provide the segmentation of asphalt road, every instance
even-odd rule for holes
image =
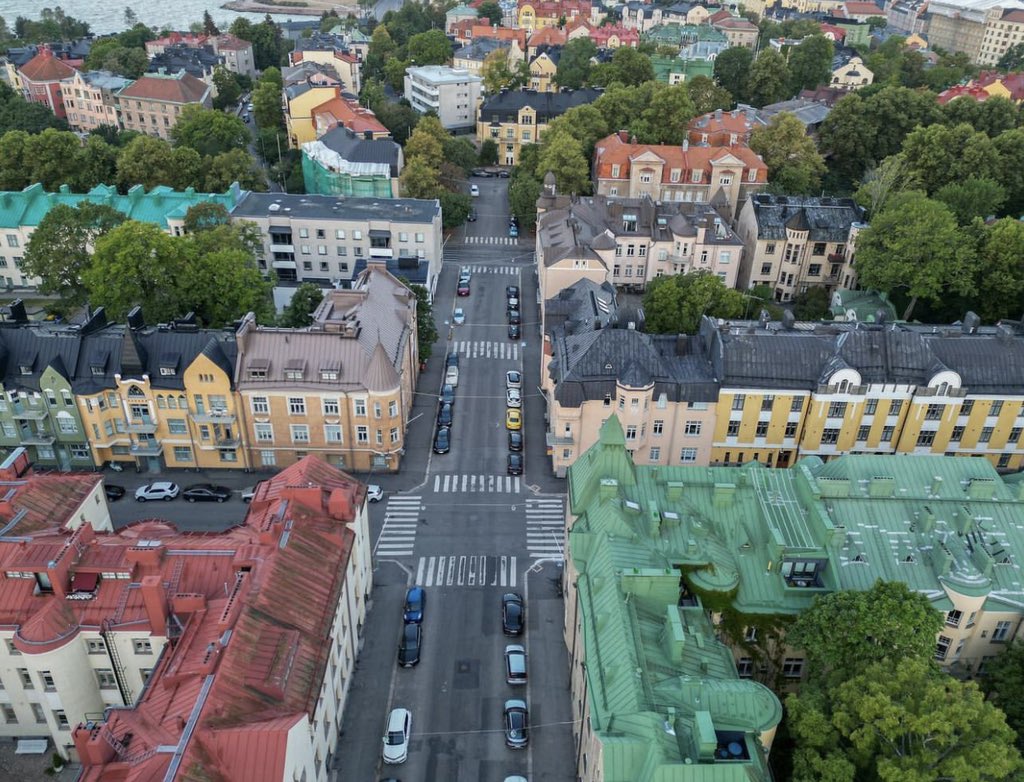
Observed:
[[[507,179],[472,179],[482,193],[474,202],[480,218],[459,230],[445,247],[445,263],[433,305],[441,337],[420,383],[416,418],[409,430],[402,475],[372,477],[386,488],[387,497],[371,509],[371,531],[376,542],[373,604],[333,766],[338,780],[374,780],[394,776],[405,782],[499,782],[516,773],[535,781],[564,782],[574,778],[566,651],[562,642],[562,601],[556,586],[561,572],[555,529],[562,514],[562,483],[550,477],[544,463],[542,400],[537,392],[540,345],[532,239],[508,240]],[[524,371],[525,476],[506,476],[505,373],[510,368]],[[427,595],[421,663],[404,670],[395,663],[405,589],[414,582],[425,586]],[[444,356],[453,349],[461,356],[450,454],[430,453]],[[408,760],[397,767],[381,764],[381,739],[388,710],[401,706],[413,712],[413,729]],[[505,699],[526,698],[532,727],[528,750],[510,750],[504,744],[502,711]],[[510,591],[521,593],[527,601],[527,632],[519,638],[505,638],[501,623],[501,594]],[[503,673],[503,649],[509,642],[527,645],[530,681],[525,688],[506,685]],[[522,339],[513,343],[507,337],[505,287],[517,283],[524,301]],[[460,266],[472,269],[471,296],[454,296]],[[452,327],[450,314],[457,305],[466,311],[466,325]]]

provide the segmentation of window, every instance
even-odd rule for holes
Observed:
[[[925,414],[925,420],[941,420],[943,409],[943,405],[931,403],[933,404],[928,404]]]
[[[0,709],[2,709],[3,718],[5,723],[9,724],[17,722],[17,717],[13,707],[9,704],[0,704]]]
[[[832,402],[829,406],[827,415],[831,418],[841,418],[845,416],[847,405],[845,402]]]
[[[821,443],[822,445],[831,444],[837,444],[840,429],[836,428],[827,428],[822,431]]]
[[[994,427],[984,427],[981,431],[979,437],[979,443],[987,443],[989,442],[994,431]]]
[[[56,723],[59,730],[67,731],[71,728],[67,717],[65,711],[61,710],[54,710],[53,712],[54,720]]]
[[[663,434],[664,426],[664,420],[654,420],[652,428],[652,434],[655,436],[660,436]]]
[[[264,467],[272,467],[276,465],[276,453],[272,450],[261,450],[260,453],[261,462]]]
[[[772,410],[775,399],[774,395],[766,395],[762,398],[761,405],[761,412],[768,412]]]
[[[56,690],[55,682],[50,671],[45,671],[40,671],[40,677],[45,691],[52,692]]]
[[[768,422],[757,422],[755,430],[755,436],[761,438],[766,437],[768,433]]]
[[[954,426],[951,433],[950,438],[950,442],[957,442],[961,441],[963,435],[965,430],[965,426]]]
[[[167,422],[168,430],[169,434],[178,435],[183,435],[188,434],[186,422],[184,419],[173,418],[175,419],[168,419]]]
[[[269,405],[268,398],[264,396],[255,396],[251,398],[251,406],[254,414],[269,414]]]
[[[307,425],[291,425],[290,427],[291,439],[293,443],[309,443],[309,430]]]
[[[965,400],[962,404],[960,410],[960,415],[970,415],[973,410],[974,400]]]
[[[785,678],[794,679],[801,679],[804,660],[800,658],[785,658],[782,671]]]
[[[358,443],[364,444],[369,442],[368,426],[356,426],[356,438]]]
[[[733,396],[732,406],[732,410],[737,411],[743,409],[745,402],[745,395],[741,394],[737,394]]]
[[[784,437],[788,438],[792,438],[796,436],[797,424],[796,422],[791,422],[786,424],[784,433]]]
[[[256,423],[254,426],[255,435],[257,442],[273,442],[274,437],[272,424],[268,423]]]
[[[35,722],[41,724],[45,723],[45,715],[43,709],[41,705],[37,703],[32,703],[31,706],[32,711]]]
[[[771,274],[772,267],[772,263],[764,263],[761,267],[761,275],[767,276]]]
[[[101,638],[91,638],[86,640],[88,654],[102,654],[106,653],[106,646],[105,641]]]
[[[697,459],[697,448],[682,448],[680,454],[680,461],[683,463],[694,463]]]
[[[940,662],[945,660],[952,642],[952,638],[942,635],[941,634],[938,638],[934,655],[935,659]]]
[[[382,418],[382,406],[380,402],[375,401],[373,404],[374,413],[374,417],[378,419]]]
[[[19,239],[17,235],[13,234],[6,234],[7,246],[15,248],[19,246]]]
[[[822,242],[818,242],[813,244],[812,250],[812,254],[816,256],[820,256],[825,254],[826,250],[826,243]]]
[[[354,402],[355,415],[361,417],[367,416],[366,401],[361,399],[355,399]]]
[[[876,413],[877,407],[877,399],[868,399],[865,403],[864,415],[872,415]]]
[[[99,689],[104,690],[117,689],[117,682],[113,672],[111,669],[97,669],[96,673]]]
[[[990,416],[996,416],[1000,415],[1003,407],[1003,400],[996,400],[991,403],[990,408],[988,414]]]
[[[808,269],[808,276],[815,277],[820,276],[822,267],[821,264],[809,264]]]
[[[388,406],[388,414],[390,417],[394,417],[398,415],[398,405],[396,400],[390,400]]]
[[[889,410],[889,415],[895,416],[899,414],[902,408],[903,400],[891,400]]]
[[[341,240],[346,239],[346,231],[343,229],[336,229],[335,234],[335,238]]]
[[[139,671],[143,684],[147,684],[152,674],[153,670],[152,668],[140,668]]]
[[[626,429],[626,435],[625,433],[626,440],[635,440],[637,436],[637,425],[629,425]]]
[[[72,434],[77,433],[78,429],[76,422],[68,413],[63,411],[57,414],[57,420],[59,431],[64,434]]]
[[[737,672],[740,678],[750,678],[753,676],[754,666],[753,659],[749,657],[742,657],[737,662]]]
[[[700,436],[702,425],[700,421],[695,421],[689,420],[685,422],[684,429],[684,434],[687,436]]]
[[[152,654],[152,647],[150,639],[132,639],[133,647],[135,654]]]
[[[324,398],[322,401],[322,409],[324,415],[340,415],[340,410],[338,398]]]
[[[933,444],[935,436],[935,431],[921,431],[918,436],[916,446],[919,447],[929,447]]]
[[[974,626],[976,618],[977,612],[975,611],[970,614],[967,621],[966,627],[969,628]]]
[[[774,255],[776,251],[776,243],[770,242],[765,245],[765,255]]]
[[[890,426],[885,426],[882,431],[881,440],[883,442],[891,442],[894,432],[894,427]]]
[[[398,443],[400,439],[400,435],[398,427],[392,427],[390,430],[390,442],[393,444]]]
[[[306,415],[306,410],[305,399],[302,397],[288,397],[289,413],[293,415]]]
[[[1021,427],[1015,427],[1011,429],[1008,439],[1008,444],[1014,443],[1020,440],[1022,432],[1024,431]]]
[[[735,437],[739,435],[740,421],[729,421],[727,428],[727,437]]]
[[[801,412],[803,407],[803,397],[794,397],[791,403],[791,412]]]
[[[329,443],[342,443],[342,429],[340,425],[324,425],[324,433],[325,441]]]
[[[749,626],[745,628],[744,638],[745,642],[752,643],[757,641],[757,626]]]
[[[650,461],[655,462],[660,460],[660,447],[651,447],[650,450],[649,457]]]
[[[945,619],[945,623],[946,625],[954,628],[959,627],[962,619],[962,612],[954,609],[947,612]]]
[[[856,439],[862,442],[867,440],[869,436],[870,432],[870,426],[863,425],[858,428],[858,431]]]

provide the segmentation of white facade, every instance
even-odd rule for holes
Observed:
[[[480,101],[482,86],[482,78],[462,69],[455,69],[444,66],[426,66],[422,67],[411,67],[406,70],[404,96],[419,113],[435,112],[446,129],[451,130],[471,128],[475,127],[477,106]]]

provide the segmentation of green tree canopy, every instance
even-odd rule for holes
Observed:
[[[746,101],[749,95],[748,90],[748,82],[755,55],[752,50],[743,46],[733,46],[720,53],[714,62],[714,76],[720,86],[729,92],[736,101]]]
[[[657,334],[693,334],[697,332],[702,316],[706,315],[724,318],[737,318],[744,314],[746,304],[743,294],[726,286],[717,275],[704,272],[658,277],[649,282],[643,300],[646,331]]]
[[[171,131],[171,137],[177,147],[188,147],[195,150],[202,156],[213,156],[233,150],[246,150],[250,137],[248,129],[240,118],[215,109],[208,109],[196,104],[185,106]]]
[[[483,80],[485,90],[489,93],[495,93],[507,88],[515,88],[520,87],[522,74],[519,68],[514,69],[509,66],[508,55],[507,51],[503,49],[496,49],[486,56],[481,67],[481,76]]]
[[[483,21],[489,22],[492,26],[497,26],[502,23],[503,13],[499,4],[494,0],[487,0],[479,5],[477,9],[478,17]]]
[[[959,229],[954,214],[945,204],[928,198],[918,190],[891,195],[882,211],[872,217],[870,225],[859,234],[857,242],[857,268],[861,286],[891,293],[898,289],[906,289],[911,298],[902,319],[909,320],[918,299],[922,298],[937,302],[950,292],[968,296],[974,292],[974,248],[971,238]]]
[[[605,90],[603,94],[592,104],[604,118],[609,132],[631,128],[649,104],[653,94],[654,82],[649,82],[637,87],[630,87],[619,85],[613,85]]]
[[[149,136],[139,136],[131,141],[120,153],[117,160],[117,176],[119,186],[126,190],[136,184],[142,184],[147,190],[159,185],[165,185],[181,190],[193,185],[200,179],[202,172],[202,160],[198,152],[188,147],[173,148],[164,140]]]
[[[688,124],[696,113],[690,95],[688,86],[683,83],[671,86],[667,84],[655,83],[650,101],[633,129],[641,143],[680,145],[686,137]]]
[[[483,166],[496,165],[498,158],[498,148],[495,141],[488,138],[481,143],[478,160],[479,164]]]
[[[822,176],[825,172],[825,164],[813,141],[807,135],[804,125],[793,115],[786,111],[772,117],[768,125],[756,128],[751,135],[750,147],[762,157],[767,165],[769,181],[774,189],[784,193],[805,194],[813,193],[819,189]]]
[[[727,89],[716,84],[710,78],[703,76],[697,76],[684,82],[687,86],[696,115],[702,115],[719,109],[726,110],[732,107],[735,101]]]
[[[400,186],[403,197],[425,199],[433,199],[439,197],[442,187],[439,180],[438,169],[434,168],[423,157],[416,157],[407,161],[400,176]]]
[[[985,676],[980,679],[981,685],[991,701],[1005,713],[1008,725],[1017,733],[1016,746],[1020,749],[1024,748],[1024,641],[1018,640],[1011,644],[985,665]]]
[[[1024,70],[1024,43],[1018,43],[1009,47],[1003,54],[998,61],[996,65],[997,70],[1005,72]]]
[[[264,172],[258,166],[249,152],[241,149],[234,149],[203,159],[202,189],[206,192],[224,192],[236,181],[242,189],[260,192],[268,190]]]
[[[217,95],[213,101],[213,107],[220,110],[236,104],[241,96],[242,90],[236,74],[223,66],[216,66],[212,78],[213,84],[217,91]]]
[[[935,199],[945,204],[951,209],[960,225],[968,225],[977,217],[983,218],[996,215],[1006,199],[1005,189],[997,182],[991,179],[971,176],[960,182],[951,182],[938,189],[935,194]]]
[[[0,134],[15,130],[24,131],[28,133],[38,133],[47,128],[65,130],[69,127],[65,121],[56,117],[53,112],[41,104],[27,101],[6,84],[0,81]]]
[[[452,57],[452,44],[442,29],[435,29],[416,34],[409,38],[407,49],[407,59],[413,62],[418,66],[429,65],[439,65],[447,63]]]
[[[965,123],[993,138],[1006,131],[1017,127],[1020,114],[1018,107],[1009,99],[1001,97],[992,97],[983,102],[979,102],[972,99],[959,99],[950,101],[941,107],[945,124],[953,126]]]
[[[631,47],[623,46],[616,49],[610,61],[600,66],[595,70],[600,73],[600,83],[607,85],[618,83],[627,86],[638,86],[654,79],[654,71],[649,57]],[[598,81],[598,76],[596,72],[593,80]]]
[[[857,181],[874,162],[876,127],[866,116],[865,102],[857,92],[852,92],[839,100],[819,127],[818,140],[819,148],[828,155],[828,168],[850,182]]]
[[[1015,218],[1003,218],[985,229],[981,237],[976,275],[977,295],[973,302],[975,311],[988,322],[994,322],[1002,318],[1016,319],[1020,317],[1021,304],[1024,300],[1024,223]]]
[[[559,87],[570,89],[579,89],[589,83],[592,66],[591,59],[596,55],[597,49],[593,41],[586,36],[569,40],[563,47],[557,66],[555,80]]]
[[[450,190],[443,190],[439,195],[442,211],[443,228],[448,229],[458,227],[465,222],[472,208],[471,198],[467,194]]]
[[[592,157],[595,143],[609,134],[609,126],[601,112],[595,104],[584,104],[573,108],[551,121],[548,126],[548,130],[562,130],[573,136],[580,142],[584,155],[589,161]]]
[[[790,96],[790,86],[792,79],[789,68],[784,57],[773,49],[769,48],[761,51],[749,69],[746,88],[749,94],[750,101],[754,106],[760,107],[781,101]]]
[[[810,286],[805,292],[799,293],[793,298],[793,309],[796,319],[800,321],[814,321],[823,319],[829,313],[830,299],[827,289],[819,286]]]
[[[823,35],[819,33],[805,38],[789,52],[788,63],[791,74],[790,91],[793,95],[803,89],[814,89],[819,86],[830,83],[834,50],[833,43]]]
[[[941,121],[942,115],[933,93],[894,86],[889,86],[882,89],[865,99],[866,120],[874,129],[874,151],[871,157],[876,163],[900,150],[906,136],[918,126],[927,126]]]
[[[566,193],[589,194],[591,185],[588,160],[583,153],[582,144],[569,133],[556,131],[552,133],[550,129],[543,136],[536,172],[550,172],[554,174],[559,192]]]
[[[523,230],[532,230],[536,221],[536,203],[542,192],[542,185],[540,180],[530,172],[524,171],[518,166],[514,171],[509,186],[509,196],[510,211],[518,218],[520,226]]]
[[[964,181],[971,176],[996,180],[1000,173],[1001,163],[998,150],[991,139],[983,133],[976,131],[967,123],[952,127],[939,124],[913,130],[904,141],[902,154],[909,168],[930,195],[947,183]]]
[[[312,324],[312,313],[323,301],[324,293],[320,286],[314,283],[304,282],[296,288],[289,303],[285,307],[277,322],[279,326],[290,328],[304,328]]]
[[[1005,213],[1017,216],[1024,214],[1024,128],[1017,128],[1003,133],[992,140],[1001,161],[1001,167],[997,179],[1004,188],[1006,193]]]
[[[184,228],[187,233],[196,233],[219,226],[230,224],[230,214],[222,204],[208,201],[204,201],[193,205],[187,211],[184,220]]]
[[[409,287],[416,297],[417,331],[418,354],[420,362],[425,363],[432,356],[433,345],[437,340],[438,334],[435,322],[429,293],[425,287],[421,285],[409,283],[407,279],[400,280]]]
[[[283,109],[281,103],[281,87],[265,72],[256,85],[251,96],[254,120],[259,128],[285,128]],[[275,69],[272,70],[279,76],[279,72]]]

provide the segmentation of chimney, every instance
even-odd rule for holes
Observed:
[[[347,488],[335,488],[330,492],[328,503],[328,511],[330,516],[337,520],[345,522],[351,521],[354,517],[353,508],[353,500],[351,491]]]
[[[721,122],[723,117],[723,113],[721,108],[715,110],[715,117],[716,121]]]
[[[133,330],[138,330],[145,327],[145,322],[141,306],[137,305],[128,312],[127,321],[129,327]]]
[[[961,329],[964,334],[971,334],[976,333],[977,329],[980,324],[980,317],[972,311],[968,311],[964,317],[962,322]]]
[[[114,748],[110,743],[103,739],[101,733],[103,729],[101,724],[89,722],[75,727],[72,732],[72,736],[76,751],[83,766],[98,766],[111,762],[114,758]]]
[[[0,480],[11,481],[18,479],[27,473],[30,467],[30,463],[27,450],[23,447],[17,447],[0,465]]]
[[[9,305],[10,317],[12,322],[19,323],[27,323],[28,319],[26,309],[23,300],[18,298]]]
[[[165,636],[167,631],[167,600],[161,576],[157,575],[144,576],[141,582],[141,592],[145,609],[153,635]]]
[[[689,143],[688,138],[684,138],[683,142],[682,143],[682,149],[683,153],[688,151]]]

